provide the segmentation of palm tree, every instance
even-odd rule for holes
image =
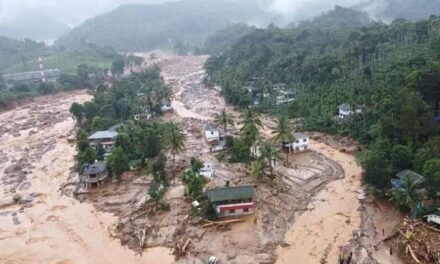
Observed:
[[[409,174],[404,177],[403,182],[401,188],[392,191],[392,195],[391,200],[395,202],[399,205],[410,209],[412,214],[416,214],[417,207],[420,202],[423,198],[424,193],[426,192],[421,186],[425,180],[422,178],[418,178],[413,175]]]
[[[257,126],[261,127],[262,126],[262,122],[261,121],[258,117],[252,110],[248,108],[244,114],[242,116],[243,121],[242,122],[243,126],[240,131],[241,131],[241,136],[242,136],[244,140],[250,147],[254,145],[255,143],[259,138],[259,131]]]
[[[256,178],[259,181],[261,181],[264,174],[264,169],[265,165],[264,161],[258,160],[252,163],[252,173],[251,171],[252,176]]]
[[[169,123],[168,123],[165,140],[167,140],[168,146],[170,147],[173,157],[174,164],[176,162],[175,159],[175,155],[184,149],[184,139],[178,127],[172,122],[171,122]]]
[[[264,164],[268,165],[270,169],[271,175],[273,175],[273,168],[275,165],[275,160],[280,159],[279,152],[279,151],[272,143],[268,142],[264,142],[260,149],[260,154],[259,159],[263,161],[265,163]]]
[[[227,131],[228,124],[229,125],[234,126],[234,122],[230,114],[226,112],[226,109],[222,109],[221,112],[215,115],[214,122],[216,125],[223,126],[226,133]]]
[[[289,124],[288,119],[284,116],[282,116],[276,120],[276,126],[272,133],[274,135],[273,139],[273,143],[274,142],[282,145],[283,143],[290,142],[288,143],[294,142],[295,139],[292,133],[292,129]],[[290,146],[288,152],[286,152],[286,163],[288,162],[288,158],[290,150]]]

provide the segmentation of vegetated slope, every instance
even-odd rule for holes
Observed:
[[[223,55],[211,58],[206,65],[211,81],[221,85],[226,99],[230,103],[244,107],[250,105],[256,97],[256,93],[276,95],[273,85],[279,83],[286,83],[288,88],[296,94],[296,101],[288,105],[277,106],[263,96],[258,107],[261,111],[266,111],[289,114],[293,116],[302,117],[305,129],[316,130],[353,136],[369,147],[360,157],[360,161],[365,171],[365,180],[378,188],[386,189],[390,187],[390,178],[397,172],[404,169],[411,169],[424,174],[427,180],[425,186],[434,197],[440,187],[433,171],[440,171],[440,126],[433,119],[440,114],[439,104],[440,100],[440,38],[438,34],[440,27],[440,18],[434,17],[418,23],[398,21],[389,25],[377,23],[367,27],[325,30],[320,27],[299,27],[288,29],[271,28],[264,30],[258,30],[245,36],[231,49]],[[346,103],[363,108],[363,113],[344,122],[336,121],[337,105]],[[245,86],[253,85],[256,89],[250,92]],[[403,208],[412,205],[402,203]]]
[[[349,8],[345,8],[340,6],[335,6],[334,10],[329,11],[313,19],[300,22],[301,28],[305,28],[315,29],[319,28],[322,30],[336,30],[346,28],[350,28],[366,26],[372,24],[372,21],[367,13]]]
[[[426,19],[433,15],[440,15],[440,0],[368,0],[354,6],[354,8],[361,10],[367,11],[376,18],[386,21],[390,21],[401,18],[413,21],[417,21],[422,19]]]
[[[9,73],[39,70],[39,66],[38,57],[43,57],[46,68],[59,68],[65,73],[75,73],[79,64],[86,64],[90,66],[104,68],[109,68],[112,62],[120,57],[111,47],[101,47],[94,45],[83,46],[80,50],[65,50],[54,47],[46,47],[43,42],[38,42],[28,39],[20,40],[12,39],[4,37],[0,37],[0,73]]]
[[[176,42],[183,42],[189,44],[201,44],[208,35],[230,23],[251,21],[265,25],[272,20],[272,16],[263,11],[251,0],[236,1],[224,0],[188,0],[151,5],[126,5],[106,14],[94,18],[87,21],[59,39],[57,44],[72,48],[77,47],[82,43],[94,43],[104,45],[110,45],[119,50],[141,50],[159,48],[172,48]]]
[[[244,23],[240,23],[236,24],[232,24],[228,25],[224,28],[218,30],[208,37],[205,42],[201,53],[210,54],[218,54],[222,53],[226,51],[234,45],[244,36],[249,33],[253,32],[257,29]]]

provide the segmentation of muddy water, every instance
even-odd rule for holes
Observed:
[[[90,96],[84,92],[75,92],[36,99],[33,103],[27,104],[11,111],[0,114],[0,176],[1,180],[0,195],[0,263],[167,263],[172,263],[173,258],[165,248],[148,249],[141,257],[120,244],[119,240],[112,239],[111,230],[117,219],[109,214],[97,212],[91,204],[82,203],[59,192],[59,187],[67,181],[74,162],[75,146],[67,142],[66,136],[73,131],[74,123],[68,112],[71,102],[83,102],[89,100]],[[19,205],[11,204],[12,196],[15,192],[26,198],[30,197],[31,202]],[[15,164],[24,167],[15,174],[7,174],[5,170]]]
[[[339,248],[337,247],[346,245],[352,237],[352,232],[360,227],[361,219],[358,210],[360,204],[357,199],[357,191],[361,185],[361,168],[356,164],[355,159],[352,155],[345,154],[338,151],[325,144],[312,141],[311,146],[312,150],[322,154],[338,163],[343,167],[345,174],[345,178],[330,183],[324,190],[317,194],[315,201],[313,204],[314,210],[306,212],[299,217],[285,236],[286,241],[290,246],[283,248],[277,250],[278,259],[276,263],[282,264],[286,263],[319,263],[324,260],[329,263],[336,263],[338,258]]]

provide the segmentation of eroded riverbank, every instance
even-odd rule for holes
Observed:
[[[0,263],[110,263],[152,263],[147,260],[158,259],[162,263],[172,263],[172,258],[166,249],[154,249],[146,252],[142,258],[127,248],[121,246],[119,241],[112,238],[109,228],[118,220],[110,214],[98,212],[92,204],[82,203],[73,198],[62,195],[58,189],[72,176],[71,171],[74,164],[75,145],[68,143],[67,138],[74,134],[74,123],[68,110],[72,102],[85,102],[92,97],[83,90],[37,98],[30,103],[0,114],[0,170],[1,174],[0,203]],[[13,194],[19,194],[22,198],[22,204],[11,204]]]

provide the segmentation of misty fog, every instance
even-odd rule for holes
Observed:
[[[164,2],[168,2],[171,0],[95,0],[91,1],[87,0],[67,0],[63,1],[55,0],[2,0],[0,3],[0,24],[5,24],[14,23],[14,20],[25,14],[39,15],[49,17],[55,21],[71,26],[76,26],[87,19],[111,10],[123,4],[138,3],[150,4]],[[282,15],[291,21],[312,17],[332,8],[335,5],[349,6],[357,3],[360,0],[274,0],[268,1],[254,0],[268,10]]]

